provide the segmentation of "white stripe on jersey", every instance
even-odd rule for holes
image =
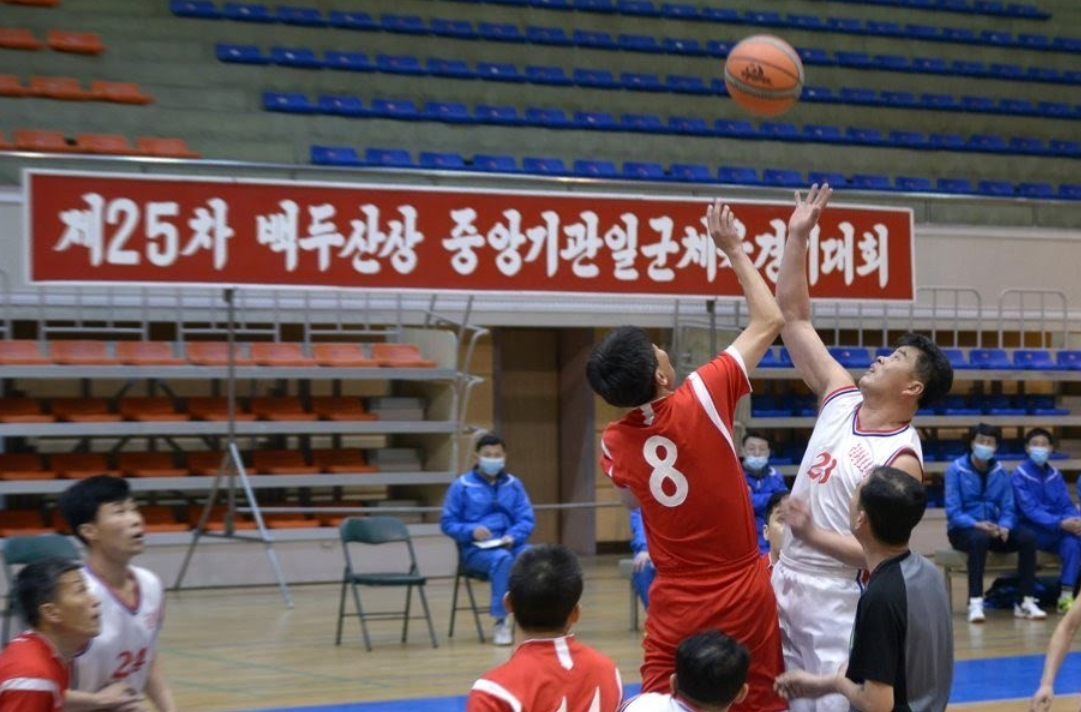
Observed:
[[[55,682],[46,678],[12,678],[0,684],[0,693],[7,691],[32,691],[47,692],[52,693],[55,697],[60,692]]]
[[[521,702],[514,695],[499,684],[481,677],[474,684],[471,689],[489,694],[502,700],[512,707],[515,712],[522,712],[523,707]]]
[[[566,638],[557,638],[554,642],[557,656],[561,666],[568,671],[574,668],[574,662],[570,653]]]
[[[732,436],[717,411],[708,389],[697,373],[692,373],[689,377],[694,393],[700,403],[706,412],[711,421],[727,442],[734,453],[735,449]]]

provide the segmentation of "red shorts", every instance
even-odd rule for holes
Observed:
[[[650,604],[646,622],[646,633],[643,643],[642,692],[670,693],[670,677],[675,670],[675,650],[684,638],[707,629],[718,629],[736,639],[750,650],[751,662],[747,680],[750,690],[744,702],[732,707],[733,712],[780,712],[789,706],[773,692],[774,681],[784,670],[777,606],[764,559],[759,559],[743,570],[722,574],[657,577],[650,590]]]

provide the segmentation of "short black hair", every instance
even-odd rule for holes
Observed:
[[[1044,428],[1037,427],[1039,428],[1034,428],[1025,433],[1024,440],[1027,447],[1032,439],[1039,436],[1043,436],[1047,438],[1049,443],[1053,446],[1055,442],[1054,438],[1050,431]]]
[[[642,328],[630,326],[622,326],[608,332],[592,351],[586,366],[586,375],[591,388],[609,404],[618,407],[630,408],[640,406],[652,400],[655,394],[655,373],[658,367],[658,361],[652,339]]]
[[[765,520],[767,524],[774,510],[777,509],[790,494],[788,491],[779,491],[773,493],[767,501],[765,512]]]
[[[475,452],[479,452],[483,447],[499,445],[505,447],[505,443],[499,435],[490,432],[481,436],[475,443]]]
[[[75,536],[86,545],[88,543],[79,531],[81,524],[95,522],[100,505],[123,502],[131,498],[131,488],[125,479],[102,474],[78,482],[67,488],[61,495],[58,501],[59,508]]]
[[[874,469],[864,482],[859,495],[859,506],[867,513],[872,534],[878,541],[890,545],[902,545],[908,542],[912,531],[923,517],[927,503],[926,489],[922,483],[904,471],[890,466],[879,466]]]
[[[70,571],[79,569],[82,565],[75,560],[54,557],[32,562],[20,570],[14,581],[14,595],[26,622],[32,628],[38,628],[41,619],[40,608],[43,604],[56,602],[58,593],[60,577]]]
[[[677,695],[692,703],[722,706],[729,705],[734,701],[745,683],[750,663],[750,654],[747,648],[737,641],[719,630],[706,630],[684,639],[677,647],[675,664]]]
[[[513,608],[516,622],[526,631],[545,631],[563,629],[583,592],[583,575],[577,556],[569,548],[559,545],[539,545],[526,550],[519,555],[512,566],[508,584],[508,591]]]
[[[746,445],[748,439],[753,438],[763,440],[769,445],[771,444],[770,440],[764,432],[756,430],[747,430],[741,441],[741,444]]]
[[[925,408],[939,401],[951,390],[953,382],[953,368],[948,359],[931,339],[925,335],[914,333],[906,333],[897,340],[897,347],[910,346],[920,351],[915,364],[915,374],[924,386],[923,392],[918,402],[919,408]]]
[[[993,437],[997,442],[1001,440],[1001,429],[997,426],[981,422],[971,428],[968,434],[967,440],[970,445],[977,436]]]

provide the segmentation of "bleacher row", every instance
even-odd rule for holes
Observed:
[[[191,397],[183,399],[164,397],[120,397],[116,403],[107,398],[81,397],[77,398],[55,398],[40,400],[32,398],[0,398],[0,423],[51,423],[55,422],[86,423],[217,421],[229,420],[228,403],[225,397]],[[379,420],[378,413],[369,413],[360,397],[315,396],[308,401],[295,397],[266,396],[236,399],[234,421],[312,422],[317,420],[357,422]]]
[[[919,415],[972,416],[984,415],[997,416],[1022,416],[1029,415],[1054,416],[1071,414],[1069,409],[1057,407],[1053,396],[1040,394],[1000,395],[973,394],[969,396],[961,395],[949,395],[933,408],[921,410]],[[817,415],[817,400],[815,396],[790,394],[782,396],[764,394],[752,396],[751,411],[753,417],[812,417]]]
[[[126,136],[115,134],[79,134],[69,139],[63,132],[32,129],[17,129],[14,133],[14,141],[9,143],[4,140],[4,136],[0,132],[0,151],[15,151],[124,156],[138,156],[181,159],[199,159],[201,154],[190,149],[183,138],[137,137],[134,147]]]
[[[1051,37],[1036,33],[1012,33],[999,30],[974,31],[968,28],[878,21],[839,17],[827,17],[762,10],[739,11],[731,8],[674,3],[655,4],[649,0],[504,0],[495,4],[529,7],[551,10],[597,12],[628,16],[661,18],[671,21],[695,21],[780,30],[820,31],[858,36],[867,35],[916,40],[1066,52],[1081,52],[1081,39],[1070,37]],[[380,31],[421,35],[433,33],[433,29],[418,15],[384,14],[377,20],[367,12],[330,11],[325,17],[318,8],[278,6],[273,10],[266,4],[225,2],[220,10],[214,0],[172,0],[170,8],[176,16],[203,19],[221,19],[253,23],[294,25],[308,27],[327,27],[357,31]],[[526,41],[526,35],[515,26],[496,23],[479,23],[475,33],[483,38],[507,41]],[[611,39],[607,34],[578,31],[586,35],[603,35]],[[605,42],[603,48],[616,48],[617,44]],[[455,34],[467,38],[469,34]]]
[[[954,369],[1011,370],[1069,371],[1081,370],[1081,350],[1019,348],[1011,351],[1001,348],[973,348],[967,349],[948,347],[941,349]],[[875,349],[873,355],[870,349],[858,347],[829,347],[829,354],[844,367],[852,369],[868,368],[877,357],[887,357],[894,352],[894,348],[884,347]],[[788,349],[781,347],[768,349],[759,364],[759,368],[794,368]]]
[[[0,96],[16,98],[46,98],[69,101],[101,101],[126,104],[146,105],[153,102],[153,96],[143,93],[135,83],[91,80],[89,88],[84,88],[79,80],[73,77],[35,76],[30,77],[28,84],[24,85],[19,77],[14,75],[0,75]]]
[[[59,30],[49,30],[44,41],[38,39],[30,29],[22,28],[0,27],[0,49],[10,49],[32,51],[40,50],[46,47],[56,51],[80,54],[99,55],[107,49],[98,35],[91,32],[78,32]]]

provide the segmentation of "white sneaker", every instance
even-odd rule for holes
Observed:
[[[1026,596],[1020,604],[1015,604],[1014,609],[1014,617],[1034,620],[1041,620],[1047,617],[1046,612],[1040,609],[1035,598],[1031,596]]]
[[[983,597],[969,598],[968,619],[968,623],[985,623],[984,604]]]
[[[493,643],[497,646],[508,646],[513,644],[513,631],[511,625],[505,620],[496,623],[493,632]]]

